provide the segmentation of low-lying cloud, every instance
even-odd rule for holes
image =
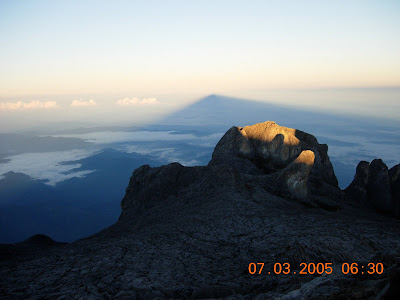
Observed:
[[[179,146],[174,148],[170,147],[158,148],[152,148],[152,145],[128,145],[119,150],[129,153],[136,153],[144,155],[151,155],[155,157],[155,159],[163,163],[167,163],[178,162],[185,166],[192,166],[201,165],[201,161],[191,158],[192,154],[185,153],[185,150],[179,147]]]
[[[81,167],[80,163],[63,164],[64,162],[75,161],[94,155],[95,151],[80,149],[75,149],[73,150],[49,152],[33,153],[24,153],[7,157],[8,161],[5,163],[0,163],[0,179],[7,173],[11,171],[25,174],[35,179],[41,180],[45,180],[47,185],[55,185],[60,182],[67,180],[74,177],[80,178],[84,177],[90,173],[94,172],[94,170],[75,170]]]
[[[52,109],[57,107],[57,105],[56,101],[37,101],[25,102],[20,101],[16,102],[0,102],[0,111],[13,111],[20,110],[39,109]]]
[[[84,101],[81,99],[77,100],[73,100],[71,104],[69,105],[72,107],[84,107],[95,106],[98,104],[92,99],[91,99],[88,101]]]
[[[336,136],[336,135],[325,134],[325,136],[331,139],[335,139],[349,144],[349,145],[344,144],[340,145],[330,145],[328,153],[329,156],[345,164],[353,165],[357,165],[360,160],[365,160],[371,162],[375,158],[381,158],[388,166],[390,168],[398,162],[398,157],[400,157],[400,145],[395,145],[391,143],[392,139],[382,140],[378,143],[374,143],[371,137],[357,136],[353,134]]]
[[[51,135],[54,137],[75,138],[79,138],[91,143],[98,144],[108,144],[115,143],[130,142],[161,141],[187,141],[191,140],[195,144],[207,144],[204,146],[208,146],[208,143],[216,144],[223,134],[224,133],[217,133],[202,137],[198,137],[191,133],[183,133],[177,134],[173,131],[149,131],[143,130],[145,131],[122,132],[114,131],[101,131],[89,133],[81,134],[65,134]]]
[[[127,97],[126,98],[118,100],[116,103],[121,106],[128,106],[147,105],[153,105],[161,103],[155,98],[144,98],[141,100],[135,97],[131,98]]]

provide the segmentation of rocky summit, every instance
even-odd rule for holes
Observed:
[[[319,144],[315,137],[302,131],[280,126],[272,121],[243,127],[231,127],[217,144],[209,164],[201,167],[186,167],[176,163],[155,168],[145,165],[134,171],[121,204],[121,216],[115,224],[94,235],[70,244],[57,243],[42,236],[12,245],[1,245],[0,298],[7,299],[207,299],[213,298],[244,299],[394,299],[400,295],[400,223],[387,208],[397,201],[399,193],[399,166],[387,171],[379,160],[359,165],[354,181],[345,191],[340,190],[329,158],[327,145]]]

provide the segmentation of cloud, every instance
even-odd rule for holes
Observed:
[[[0,111],[12,111],[16,110],[37,109],[50,109],[58,107],[56,101],[48,101],[44,102],[38,101],[25,102],[20,101],[16,102],[4,102],[0,103]]]
[[[45,180],[47,185],[54,185],[58,183],[74,177],[81,178],[95,171],[96,170],[75,170],[82,167],[82,165],[76,161],[89,157],[97,152],[95,150],[75,149],[73,150],[49,152],[33,153],[23,153],[7,157],[8,161],[5,163],[0,164],[0,176],[4,176],[4,174],[11,171],[25,174],[35,179],[41,180]],[[63,163],[65,162],[70,162],[67,164]]]
[[[69,134],[51,135],[54,137],[79,138],[91,143],[100,144],[130,142],[160,141],[176,141],[193,140],[197,140],[198,138],[192,134],[173,134],[173,131],[146,131],[124,132],[117,132],[105,131],[103,132],[95,132],[83,134]]]
[[[126,98],[118,100],[116,103],[121,106],[127,106],[146,105],[153,105],[161,103],[155,98],[145,98],[141,100],[135,97],[131,98],[127,97]]]
[[[142,131],[127,131],[123,132],[119,131],[101,131],[79,134],[80,133],[70,134],[60,134],[50,135],[53,137],[74,138],[78,138],[91,143],[98,144],[120,143],[129,142],[138,142],[161,141],[192,141],[192,144],[209,147],[214,147],[223,135],[223,133],[214,133],[210,135],[199,137],[191,133],[177,133],[173,131],[149,131],[146,130]]]
[[[83,107],[94,106],[98,105],[96,103],[93,99],[91,99],[88,101],[84,101],[81,99],[77,100],[73,100],[71,104],[69,105],[72,107]]]

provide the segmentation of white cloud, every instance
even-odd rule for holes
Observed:
[[[160,102],[155,98],[145,98],[141,100],[135,97],[131,98],[127,97],[126,98],[118,100],[116,103],[121,106],[126,106],[145,105],[150,105],[159,104]]]
[[[26,102],[19,101],[17,102],[4,102],[0,103],[0,111],[11,111],[15,110],[36,109],[50,109],[58,107],[56,101],[48,101],[44,102],[40,101],[36,101]]]
[[[52,135],[53,137],[76,138],[82,139],[88,142],[96,144],[121,143],[126,142],[135,142],[158,141],[193,141],[193,144],[207,146],[215,146],[215,145],[223,135],[223,133],[214,133],[208,136],[198,137],[190,133],[177,133],[173,131],[137,131],[129,132],[107,131],[96,132],[81,134],[66,134]]]
[[[84,101],[81,99],[77,100],[73,100],[71,104],[69,105],[72,107],[82,107],[95,106],[98,104],[92,99],[91,99],[88,101]]]
[[[191,134],[173,134],[173,131],[146,131],[124,132],[114,132],[108,131],[106,132],[96,132],[84,134],[73,134],[51,135],[54,137],[79,138],[92,143],[96,144],[119,143],[123,142],[144,141],[173,141],[194,140],[198,138]]]
[[[93,155],[95,151],[80,149],[74,149],[74,150],[50,152],[34,153],[24,153],[7,157],[8,161],[5,163],[0,164],[0,179],[6,173],[11,171],[23,173],[35,179],[46,180],[45,184],[54,185],[58,183],[74,177],[81,178],[94,171],[95,170],[73,170],[82,166],[78,162],[69,164],[63,164],[63,162],[70,161],[76,161]]]
[[[128,145],[120,150],[130,153],[136,153],[144,155],[152,155],[156,157],[159,161],[167,163],[178,162],[185,166],[194,166],[199,165],[202,163],[195,159],[185,159],[188,155],[178,149],[174,148],[153,148],[149,145],[144,146],[132,145]]]

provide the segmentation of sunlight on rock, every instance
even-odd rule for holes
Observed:
[[[309,150],[304,150],[306,151],[302,151],[302,152],[295,161],[295,163],[301,163],[305,164],[310,165],[310,166],[314,164],[315,155],[313,151]]]
[[[296,129],[289,128],[281,126],[272,121],[268,121],[266,122],[257,124],[250,126],[246,126],[239,129],[243,136],[245,136],[250,139],[254,139],[259,140],[265,142],[271,142],[275,140],[277,136],[279,136],[279,140],[283,138],[283,143],[287,145],[294,146],[299,144],[300,142],[296,135]]]

